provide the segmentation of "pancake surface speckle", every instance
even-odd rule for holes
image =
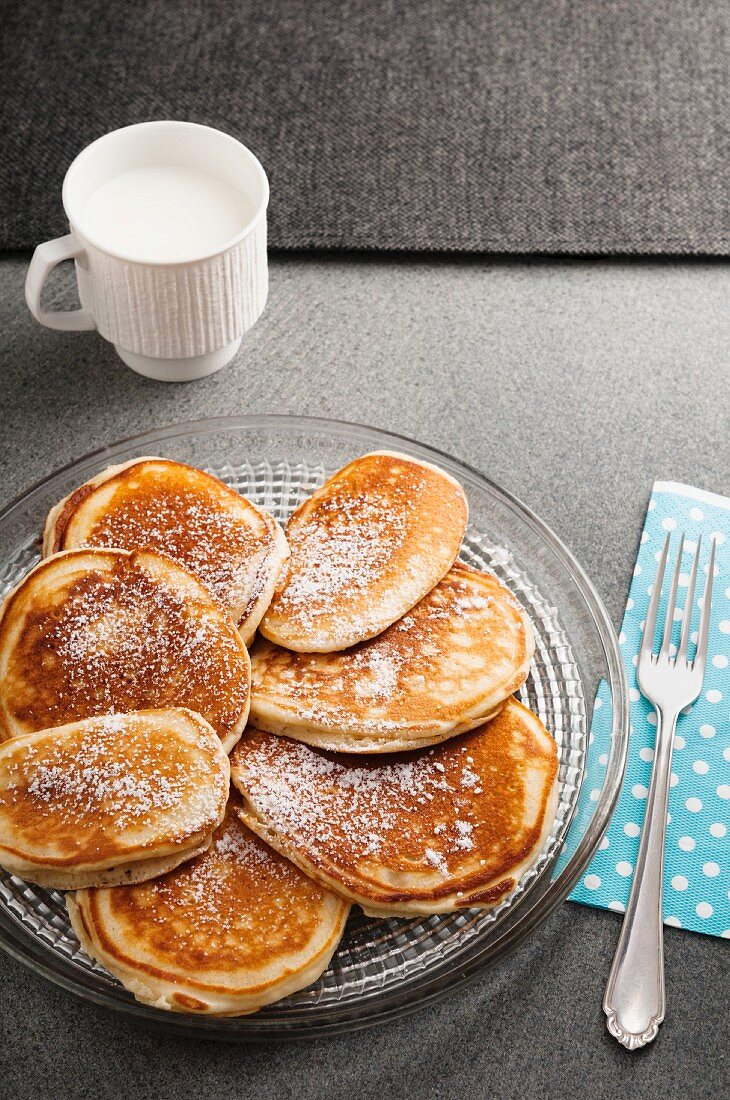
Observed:
[[[193,573],[202,581],[223,610],[238,623],[245,641],[249,643],[270,601],[275,584],[288,553],[285,536],[274,518],[213,476],[188,465],[164,459],[148,458],[109,468],[65,498],[49,514],[44,535],[44,555],[84,547],[135,549],[163,553]]]
[[[441,579],[457,557],[466,526],[468,510],[463,488],[442,470],[403,455],[379,452],[360,457],[339,471],[297,508],[285,527],[291,553],[288,568],[261,623],[261,633],[278,644],[301,652],[328,652],[340,650],[378,634],[412,607]]]
[[[99,717],[10,739],[0,746],[0,864],[24,878],[61,889],[116,881],[138,881],[159,872],[161,858],[173,856],[172,867],[207,844],[223,817],[228,797],[229,763],[217,734],[199,715],[187,710],[169,709]]]
[[[161,878],[136,886],[78,892],[67,900],[70,916],[84,948],[124,983],[139,1000],[165,1009],[220,1015],[245,1014],[310,984],[325,969],[341,937],[350,905],[307,877],[299,869],[263,843],[238,820],[233,799],[208,851]]]
[[[534,714],[512,699],[495,719],[475,730],[431,748],[392,757],[330,754],[291,740],[249,729],[231,757],[231,780],[244,797],[243,820],[260,835],[318,879],[374,914],[445,912],[456,908],[494,904],[512,891],[521,875],[541,851],[556,810],[557,746]]]
[[[258,729],[289,736],[323,748],[347,752],[388,752],[434,743],[474,727],[493,713],[526,678],[534,646],[532,630],[523,610],[498,579],[457,562],[438,585],[401,619],[377,637],[342,652],[325,654],[298,654],[259,638],[252,650],[252,688],[251,721]]]
[[[0,611],[0,740],[100,714],[175,706],[189,707],[210,722],[228,751],[240,736],[248,714],[250,687],[250,664],[246,648],[234,624],[222,614],[200,581],[165,557],[150,553],[109,550],[66,551],[43,561],[10,593]]]

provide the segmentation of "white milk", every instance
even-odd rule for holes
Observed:
[[[230,184],[209,173],[185,167],[166,166],[137,168],[126,172],[100,186],[86,202],[79,228],[103,248],[143,262],[173,262],[189,260],[212,253],[222,248],[245,227],[254,212],[245,195]]]

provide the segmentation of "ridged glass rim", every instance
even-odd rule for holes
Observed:
[[[257,1026],[257,1015],[225,1019],[178,1015],[157,1010],[137,1002],[120,1001],[106,991],[61,972],[49,961],[60,962],[54,951],[19,925],[10,929],[0,925],[0,948],[30,969],[84,1000],[166,1031],[228,1041],[291,1040],[352,1031],[411,1013],[467,985],[490,966],[516,949],[564,900],[596,851],[618,798],[625,770],[629,737],[629,709],[628,690],[616,635],[598,591],[567,546],[529,507],[468,463],[408,436],[350,421],[282,414],[244,414],[178,422],[132,435],[94,450],[62,466],[20,493],[0,513],[0,525],[20,507],[30,505],[35,496],[72,470],[81,476],[105,457],[118,460],[141,445],[206,433],[289,428],[317,432],[382,448],[388,441],[428,461],[436,459],[456,476],[477,482],[498,498],[537,534],[575,583],[599,636],[607,668],[612,705],[611,740],[603,787],[589,824],[563,868],[538,897],[528,892],[514,911],[514,920],[496,938],[476,945],[466,959],[447,961],[430,972],[407,979],[393,991],[363,998],[356,1016],[352,1007],[328,1009],[327,1016],[314,1019],[306,1006],[291,1010],[275,1022],[268,1018]]]

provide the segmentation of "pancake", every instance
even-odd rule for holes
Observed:
[[[504,586],[494,577],[457,562],[438,585],[403,618],[375,638],[337,654],[297,654],[259,638],[252,649],[252,684],[251,723],[261,730],[301,740],[321,748],[347,752],[392,752],[436,743],[477,726],[490,717],[525,680],[534,648],[533,634],[525,613]]]
[[[300,652],[333,652],[375,636],[401,617],[436,585],[457,558],[466,527],[468,511],[464,490],[453,478],[435,467],[404,455],[378,452],[359,457],[334,475],[293,513],[285,529],[291,552],[289,566],[259,627],[270,641]]]
[[[234,624],[222,614],[207,591],[195,577],[160,554],[92,549],[62,552],[43,561],[9,594],[0,610],[0,740],[107,713],[180,706],[199,712],[213,727],[229,752],[245,727],[250,697],[250,665],[247,650]]]
[[[66,898],[72,925],[84,949],[110,971],[143,1003],[171,1011],[223,1016],[245,1015],[311,984],[324,971],[342,936],[350,905],[316,883],[258,839],[238,820],[235,810],[234,799],[208,851],[161,878],[137,886],[81,891]]]
[[[245,798],[240,815],[247,826],[318,881],[375,916],[441,913],[468,907],[491,907],[505,900],[540,853],[553,824],[557,800],[557,748],[537,717],[515,700],[510,700],[498,716],[484,726],[430,749],[388,758],[329,754],[303,744],[249,729],[231,757],[231,780]]]
[[[14,874],[48,888],[67,889],[143,881],[179,865],[205,849],[223,818],[228,797],[229,763],[216,732],[197,714],[180,708],[94,718],[14,738],[0,745],[0,864]]]
[[[139,458],[122,465],[110,467],[74,491],[51,510],[45,525],[43,548],[44,557],[62,550],[92,547],[146,550],[164,554],[196,575],[208,589],[223,611],[236,621],[247,644],[252,640],[259,622],[271,600],[277,578],[289,553],[285,537],[276,520],[218,479],[194,467],[162,458]]]

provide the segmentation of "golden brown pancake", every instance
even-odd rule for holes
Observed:
[[[533,632],[521,607],[495,577],[457,563],[434,589],[406,615],[375,638],[343,652],[328,654],[298,654],[259,638],[252,649],[252,686],[251,723],[261,730],[292,737],[322,748],[348,752],[390,752],[437,743],[482,723],[525,681],[534,647]]]
[[[223,615],[199,580],[167,558],[153,553],[94,549],[63,552],[40,563],[6,599],[0,610],[0,740],[106,713],[182,706],[198,712],[213,726],[228,752],[239,738],[249,713],[250,664],[246,648],[233,623]]]
[[[234,1016],[250,1013],[311,984],[322,973],[340,941],[350,905],[315,882],[257,838],[238,820],[232,799],[225,819],[208,851],[161,878],[136,886],[84,891],[66,898],[71,921],[84,949],[117,977],[140,1001],[162,1009],[215,1016]]]
[[[50,888],[67,889],[143,881],[180,864],[206,848],[225,813],[229,784],[229,763],[217,734],[203,718],[187,709],[169,709],[99,717],[13,738],[0,745],[0,865],[25,879]]]
[[[557,795],[557,746],[534,714],[512,699],[495,719],[475,730],[433,748],[391,757],[356,757],[326,753],[294,741],[248,730],[231,757],[231,780],[244,796],[242,819],[256,833],[317,880],[374,915],[434,914],[469,907],[492,907],[509,895],[541,851],[554,820]]]
[[[404,455],[378,452],[358,458],[334,475],[293,513],[285,529],[291,552],[289,566],[260,625],[261,633],[277,644],[301,652],[336,652],[376,635],[402,616],[435,586],[456,560],[466,527],[468,509],[463,489],[453,478],[437,468]]]
[[[245,642],[250,642],[271,599],[277,578],[289,553],[285,537],[276,520],[215,477],[196,468],[163,458],[143,458],[108,468],[68,496],[52,509],[46,521],[43,549],[44,557],[62,550],[92,547],[146,550],[163,553],[198,576],[224,611],[238,623]]]

